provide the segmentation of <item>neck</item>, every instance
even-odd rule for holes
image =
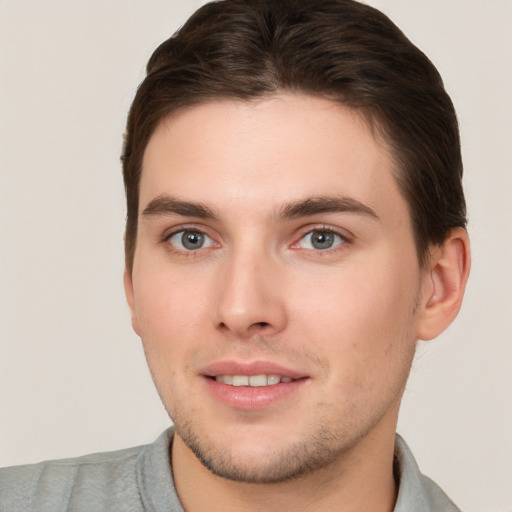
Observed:
[[[396,501],[397,491],[393,473],[394,427],[384,440],[380,432],[374,431],[361,440],[330,465],[289,481],[269,484],[259,484],[236,482],[216,476],[203,466],[178,435],[174,436],[172,448],[173,471],[177,493],[186,512],[198,512],[204,510],[222,510],[226,512],[281,512],[284,508],[298,512],[315,511],[330,511],[341,508],[346,512],[366,511],[379,512],[392,512]]]

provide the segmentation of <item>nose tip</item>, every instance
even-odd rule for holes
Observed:
[[[221,280],[220,292],[217,311],[218,329],[231,333],[237,337],[243,339],[258,335],[264,335],[269,336],[282,330],[286,324],[286,309],[282,289],[279,285],[275,270],[270,263],[265,264],[261,261],[251,263],[233,262],[227,269]]]

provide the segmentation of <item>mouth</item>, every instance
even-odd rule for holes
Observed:
[[[261,374],[257,375],[218,375],[214,377],[215,381],[236,387],[263,387],[276,385],[282,383],[288,383],[297,380],[290,377],[273,374]]]
[[[311,380],[311,376],[299,371],[266,361],[241,362],[237,361],[220,361],[210,365],[201,372],[210,394],[225,405],[234,410],[261,410],[287,400],[298,399],[305,384]]]

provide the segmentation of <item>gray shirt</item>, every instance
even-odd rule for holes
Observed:
[[[0,469],[0,512],[62,512],[66,511],[87,512],[113,511],[120,512],[184,512],[175,490],[169,458],[169,448],[174,430],[168,429],[152,444],[114,452],[89,455],[77,458],[52,461],[29,465]],[[401,437],[397,435],[395,451],[396,470],[399,480],[399,493],[394,512],[461,512],[433,481],[421,474],[410,450]]]

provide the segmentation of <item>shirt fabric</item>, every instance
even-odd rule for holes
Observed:
[[[174,429],[170,428],[158,437],[155,443],[114,452],[93,454],[76,458],[44,462],[37,464],[0,469],[0,512],[100,512],[105,511],[128,512],[184,512],[175,490],[169,456],[169,449]],[[399,487],[398,497],[394,512],[461,512],[432,480],[421,474],[410,450],[402,438],[397,435],[395,446],[395,463]]]

